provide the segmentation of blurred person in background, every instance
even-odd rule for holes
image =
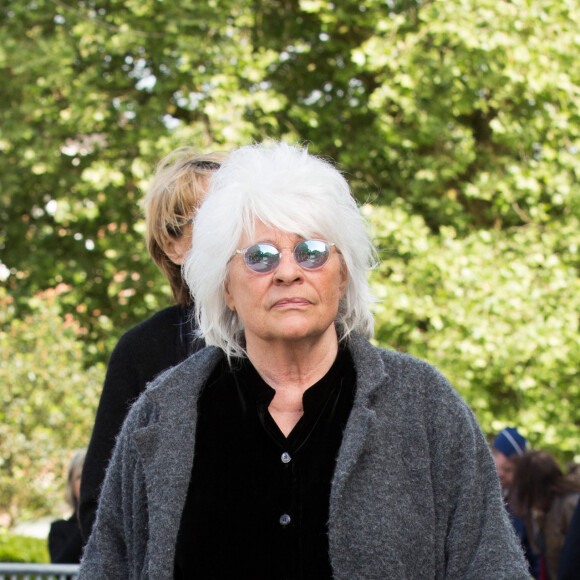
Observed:
[[[513,483],[516,466],[516,458],[524,454],[527,449],[527,441],[518,431],[516,427],[505,427],[495,437],[492,444],[492,453],[498,473],[508,515],[524,550],[532,576],[538,579],[539,569],[539,559],[532,547],[528,538],[525,520],[515,515],[512,503],[516,502],[513,491]]]
[[[75,564],[80,562],[82,553],[82,541],[79,523],[78,514],[81,480],[86,452],[85,448],[75,452],[69,464],[65,494],[66,501],[74,511],[68,520],[59,520],[52,522],[48,537],[48,544],[51,562],[62,564]]]
[[[504,496],[508,496],[513,484],[513,480],[515,472],[515,458],[525,453],[527,449],[527,441],[518,431],[516,427],[506,427],[499,432],[494,439],[492,445],[492,454],[495,462]]]
[[[578,502],[575,509],[561,552],[560,556],[558,574],[558,580],[576,580],[580,579],[580,502]]]
[[[111,578],[172,578],[333,579],[374,578],[529,580],[524,557],[503,505],[497,473],[487,444],[472,412],[436,368],[416,358],[370,344],[374,323],[369,306],[373,299],[366,275],[374,260],[374,250],[347,182],[335,167],[300,148],[278,143],[244,147],[232,153],[212,179],[209,193],[195,219],[192,250],[183,268],[194,298],[200,331],[208,346],[156,379],[133,406],[123,426],[104,483],[95,526],[81,563],[80,580]]]
[[[529,451],[516,459],[516,468],[513,484],[517,500],[514,508],[519,516],[525,518],[528,535],[533,548],[540,554],[539,580],[557,580],[560,554],[575,509],[580,499],[580,483],[564,475],[556,459],[547,451]]]
[[[191,354],[204,346],[203,341],[195,338],[193,320],[193,303],[187,286],[181,277],[181,265],[191,245],[193,217],[205,194],[210,178],[225,157],[222,153],[201,154],[192,148],[183,146],[161,160],[143,201],[146,220],[146,240],[150,255],[169,281],[176,304],[161,311],[131,329],[122,336],[111,355],[85,463],[80,500],[80,520],[84,543],[88,540],[95,518],[100,490],[117,435],[131,405],[145,388],[146,384],[163,371],[181,362]]]
[[[580,465],[577,461],[571,461],[566,464],[566,472],[569,478],[575,479],[576,481],[580,482]]]

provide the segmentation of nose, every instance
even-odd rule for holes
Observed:
[[[303,274],[302,270],[294,258],[292,250],[281,250],[280,260],[274,273],[274,282],[281,284],[290,284],[298,280],[302,279]]]

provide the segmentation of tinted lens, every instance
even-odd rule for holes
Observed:
[[[309,270],[314,270],[320,268],[325,264],[329,257],[330,249],[327,243],[319,240],[308,240],[297,244],[294,250],[294,256],[297,263],[302,267]]]
[[[248,267],[254,271],[260,273],[265,273],[274,269],[278,264],[280,256],[279,252],[276,247],[269,244],[256,244],[251,246],[245,251],[244,258]]]

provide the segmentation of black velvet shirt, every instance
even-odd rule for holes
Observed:
[[[288,437],[284,436],[267,410],[275,394],[274,390],[264,382],[249,361],[245,360],[232,370],[224,363],[216,369],[200,397],[193,470],[176,546],[175,579],[201,578],[205,580],[238,578],[267,579],[321,579],[333,578],[328,553],[327,524],[331,481],[342,436],[353,402],[355,386],[355,370],[348,350],[341,349],[335,362],[327,374],[303,394],[304,414]]]

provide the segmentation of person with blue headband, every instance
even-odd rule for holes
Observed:
[[[512,493],[513,489],[513,483],[516,469],[515,458],[523,456],[527,449],[527,440],[518,431],[516,427],[505,427],[495,437],[492,444],[492,453],[496,466],[508,515],[524,550],[532,576],[537,579],[539,575],[539,558],[532,548],[528,538],[525,520],[515,515],[512,504],[515,500]]]

